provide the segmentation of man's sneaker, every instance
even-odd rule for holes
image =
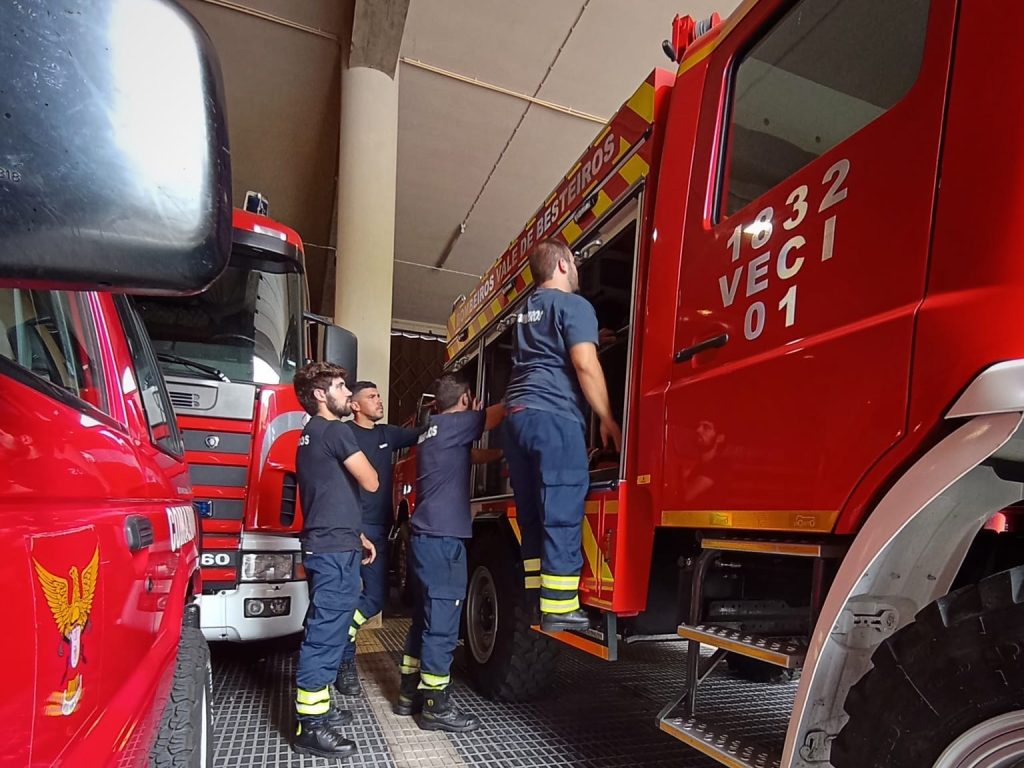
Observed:
[[[422,692],[418,690],[420,675],[417,673],[401,674],[399,696],[393,708],[395,715],[406,716],[417,714],[422,710],[423,702]]]
[[[541,629],[546,632],[575,631],[583,631],[590,628],[590,621],[588,616],[585,611],[578,609],[567,613],[560,614],[548,613],[542,613],[541,622]]]
[[[339,729],[349,725],[353,720],[353,713],[347,710],[340,710],[332,708],[328,713],[326,722],[329,727],[336,731]]]
[[[357,748],[354,742],[345,738],[330,727],[328,721],[324,720],[314,724],[299,722],[296,736],[292,743],[293,750],[299,753],[327,758],[343,758],[356,754]]]
[[[355,661],[343,661],[340,667],[335,682],[335,687],[341,694],[349,696],[358,696],[362,693]]]
[[[447,688],[438,690],[433,689],[421,690],[423,705],[422,712],[416,716],[416,722],[422,730],[456,732],[460,733],[472,731],[480,727],[480,720],[474,716],[459,711],[450,700],[449,692]]]

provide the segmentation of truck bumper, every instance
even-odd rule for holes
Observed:
[[[287,636],[301,631],[308,606],[308,590],[305,580],[280,583],[245,583],[232,590],[224,590],[212,595],[204,594],[198,598],[202,631],[208,641],[245,642]],[[287,614],[277,616],[245,617],[245,600],[253,598],[290,598],[290,605]]]

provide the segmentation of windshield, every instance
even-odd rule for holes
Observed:
[[[185,297],[139,297],[137,304],[165,373],[203,378],[220,378],[208,369],[215,369],[231,380],[268,384],[289,383],[302,359],[301,335],[303,298],[302,274],[296,271],[280,271],[287,265],[273,264],[267,272],[244,260],[234,257],[227,270],[204,293]],[[260,266],[267,266],[269,262],[259,261]]]

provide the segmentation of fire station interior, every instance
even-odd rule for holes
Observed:
[[[1020,141],[1001,136],[1024,119],[1017,101],[998,98],[1001,82],[1021,82],[1021,47],[989,44],[1024,27],[1024,4],[915,0],[333,0],[23,0],[0,4],[0,547],[0,571],[15,607],[0,646],[9,667],[0,739],[0,767],[188,768],[1024,768],[1024,361],[994,320],[969,378],[953,383],[956,355],[975,354],[962,318],[1014,317],[1001,305],[1019,294],[1000,229],[1019,173]],[[503,402],[514,365],[518,317],[535,285],[526,268],[530,246],[549,237],[568,244],[599,329],[596,351],[623,446],[603,445],[597,419],[583,402],[589,493],[570,521],[545,521],[542,558],[527,557],[507,461],[499,457],[470,466],[468,521],[450,486],[421,523],[430,462],[417,460],[439,431],[432,385],[446,372],[462,377],[484,407]],[[977,156],[976,112],[1005,173],[958,193]],[[866,351],[899,391],[820,368]],[[973,209],[975,195],[993,210],[984,235],[949,231],[949,209]],[[888,275],[863,298],[878,314],[859,316],[850,253]],[[318,482],[299,457],[325,471],[333,498],[307,516],[303,496]],[[578,535],[581,569],[553,564],[554,543]],[[807,438],[845,429],[843,467]],[[830,412],[778,437],[809,398]],[[971,253],[968,291],[957,286],[949,249]],[[537,491],[546,502],[564,490],[554,472]],[[458,537],[428,522],[457,512]],[[917,374],[937,338],[949,353]],[[379,472],[376,491],[352,441]],[[637,449],[664,448],[649,468]],[[500,447],[492,429],[473,448]]]

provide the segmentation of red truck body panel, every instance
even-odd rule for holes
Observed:
[[[0,517],[0,546],[6,554],[1,567],[14,602],[9,613],[15,623],[0,642],[14,679],[0,705],[5,735],[0,765],[145,765],[174,667],[186,597],[198,590],[198,549],[190,486],[184,461],[152,445],[120,319],[110,295],[80,294],[99,341],[99,358],[91,360],[91,372],[107,399],[106,413],[74,398],[56,399],[43,383],[36,387],[0,373],[0,399],[4,404],[0,435]],[[152,530],[152,543],[132,553],[126,538],[126,521],[145,520]],[[66,602],[82,595],[88,601],[83,615],[74,618],[72,631],[60,630],[60,593]]]

